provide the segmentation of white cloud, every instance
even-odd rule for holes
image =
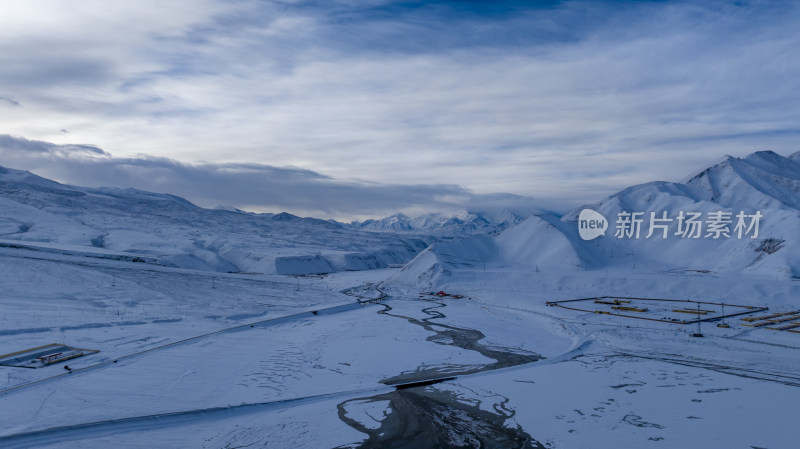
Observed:
[[[448,16],[446,3],[404,14],[375,12],[362,4],[339,2],[322,6],[301,2],[205,2],[17,2],[0,23],[0,81],[6,97],[24,104],[25,108],[0,107],[1,132],[60,143],[92,143],[125,158],[139,154],[171,158],[187,163],[293,165],[344,179],[356,178],[393,184],[458,184],[483,193],[504,191],[563,200],[567,204],[590,201],[630,184],[658,179],[676,179],[727,154],[742,154],[767,147],[786,154],[796,149],[800,111],[800,35],[797,30],[798,10],[796,4],[659,3],[626,6],[576,2],[505,16]]]
[[[367,182],[356,179],[338,179],[305,169],[248,163],[208,163],[186,164],[163,157],[139,157],[117,158],[97,147],[82,145],[59,145],[0,134],[0,161],[11,168],[23,168],[45,177],[69,184],[93,187],[131,187],[181,196],[203,207],[222,205],[258,212],[275,212],[288,211],[296,214],[349,220],[384,216],[400,211],[412,214],[418,214],[432,210],[455,212],[470,208],[484,208],[501,203],[511,207],[534,207],[533,199],[511,195],[503,196],[477,195],[460,186],[433,182],[420,185],[410,185]]]

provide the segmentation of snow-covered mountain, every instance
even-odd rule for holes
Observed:
[[[386,231],[396,232],[413,231],[412,219],[406,215],[401,213],[399,213],[380,219],[371,219],[361,222],[355,221],[350,223],[348,227],[369,231],[385,232]]]
[[[287,214],[255,214],[226,210],[201,208],[182,198],[132,189],[90,188],[63,185],[27,172],[0,167],[0,245],[15,245],[43,250],[87,254],[97,257],[127,258],[170,266],[228,272],[254,272],[288,274],[305,274],[377,268],[406,262],[429,244],[417,237],[362,232],[345,228],[339,223]]]
[[[771,151],[760,151],[743,158],[728,157],[682,182],[652,182],[627,188],[596,203],[577,208],[561,217],[548,214],[532,216],[491,240],[476,238],[435,244],[417,258],[399,278],[428,280],[456,265],[461,266],[495,264],[519,269],[548,271],[598,269],[613,267],[635,270],[694,272],[748,272],[781,277],[800,277],[800,152],[786,158]],[[608,228],[604,235],[592,240],[583,240],[579,235],[579,213],[586,208],[599,212],[607,221]],[[623,222],[628,213],[642,213],[638,217],[642,222],[638,238]],[[689,214],[697,214],[700,232],[687,234]],[[715,234],[710,227],[719,212],[725,233]],[[744,226],[740,235],[736,228],[739,213]],[[758,220],[758,234],[751,226]],[[651,224],[662,225],[653,227],[654,232],[649,237]]]
[[[495,235],[535,214],[542,213],[541,209],[534,208],[526,209],[499,209],[495,211],[483,210],[466,210],[456,214],[430,213],[412,218],[402,213],[395,214],[381,219],[371,219],[360,222],[356,221],[346,225],[350,228],[373,232],[400,232],[430,234],[440,236],[456,236],[468,234],[476,234]]]
[[[61,251],[88,252],[101,257],[132,257],[169,266],[224,271],[302,274],[383,267],[410,260],[437,238],[423,236],[449,237],[418,258],[413,272],[429,272],[432,265],[499,264],[520,269],[553,270],[598,269],[615,266],[633,269],[707,271],[748,271],[787,277],[800,276],[800,152],[788,157],[764,150],[742,158],[728,157],[682,182],[653,182],[630,187],[591,205],[575,209],[562,217],[539,210],[466,211],[459,215],[429,214],[413,218],[400,214],[376,220],[346,224],[288,214],[254,214],[233,210],[203,209],[179,197],[131,189],[87,188],[63,185],[23,171],[0,168],[0,244],[16,244]],[[680,214],[699,214],[707,227],[710,216],[719,212],[728,214],[727,235],[716,239],[703,234],[694,239],[677,234]],[[609,223],[605,235],[591,241],[579,238],[578,216],[585,207],[600,213]],[[639,236],[616,236],[621,214],[638,213],[643,225]],[[749,217],[760,214],[758,236],[751,227],[739,238],[735,228],[739,212]],[[665,218],[666,227],[648,236],[652,218]],[[471,235],[466,241],[451,239]]]

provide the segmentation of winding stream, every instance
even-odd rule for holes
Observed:
[[[429,386],[416,386],[374,396],[349,400],[338,404],[338,416],[346,424],[369,437],[359,445],[349,445],[345,447],[381,448],[545,448],[513,422],[514,410],[508,407],[509,398],[493,394],[476,394],[455,383],[445,387]],[[382,380],[387,386],[451,376],[457,376],[534,362],[543,358],[540,354],[513,348],[488,346],[480,342],[486,337],[481,331],[434,322],[447,317],[441,310],[447,306],[444,302],[432,301],[432,305],[421,310],[429,317],[421,319],[394,313],[392,307],[382,302],[385,309],[377,313],[405,320],[435,334],[425,339],[436,344],[449,345],[476,352],[496,362],[483,365],[457,365],[423,366],[412,372],[407,372]]]

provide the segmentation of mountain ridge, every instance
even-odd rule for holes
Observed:
[[[402,282],[417,282],[410,273],[424,273],[428,282],[451,271],[450,266],[469,266],[468,258],[482,264],[538,271],[617,269],[658,272],[687,270],[693,272],[739,272],[800,279],[800,151],[787,158],[770,151],[759,151],[741,158],[728,156],[718,163],[697,172],[682,183],[657,181],[627,187],[597,202],[576,208],[560,217],[544,215],[533,216],[494,237],[495,254],[487,258],[488,251],[481,249],[459,262],[441,254],[441,244],[435,244],[410,263],[413,268],[396,276],[396,280]],[[709,218],[718,212],[729,213],[730,222],[726,226],[729,237],[722,235],[715,239],[704,227],[700,238],[689,238],[677,232],[677,218],[681,212],[701,213],[707,227]],[[591,209],[603,215],[609,223],[604,235],[593,240],[583,240],[578,233],[578,216],[583,209]],[[642,231],[638,238],[617,237],[620,214],[642,212]],[[733,232],[739,212],[749,217],[760,213],[759,232],[755,237],[754,230],[740,238]],[[667,212],[667,236],[663,237],[662,230],[647,237],[650,216],[662,217]],[[460,244],[463,254],[469,255],[467,239]],[[485,243],[475,244],[484,249]]]
[[[373,232],[397,232],[430,234],[449,237],[466,234],[476,234],[497,235],[506,229],[523,221],[530,216],[545,213],[542,209],[533,207],[528,209],[514,208],[503,208],[493,211],[473,209],[465,209],[458,213],[427,213],[413,218],[400,212],[380,219],[370,219],[363,221],[354,221],[345,225],[352,229],[358,229]]]

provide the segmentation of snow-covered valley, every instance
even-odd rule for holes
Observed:
[[[797,154],[787,159],[773,153],[756,153],[744,159],[730,158],[681,182],[637,185],[588,207],[610,218],[622,212],[759,211],[764,215],[758,238],[696,239],[628,239],[615,237],[612,223],[605,236],[591,241],[578,238],[578,209],[560,216],[542,211],[502,231],[446,237],[383,228],[370,232],[319,220],[202,209],[173,196],[65,186],[9,169],[2,172],[2,243],[0,247],[0,355],[54,343],[100,351],[35,369],[0,365],[0,447],[316,447],[779,448],[795,446],[793,407],[800,396],[800,333],[777,329],[800,321],[799,241],[800,167]],[[708,320],[687,324],[668,320],[696,306],[701,319],[701,303]],[[713,317],[726,313],[713,304],[754,310],[722,321]],[[587,297],[587,306],[564,308],[551,303]],[[647,299],[683,300],[680,307],[647,303]],[[764,240],[782,241],[764,252]],[[607,313],[577,311],[588,306]]]

